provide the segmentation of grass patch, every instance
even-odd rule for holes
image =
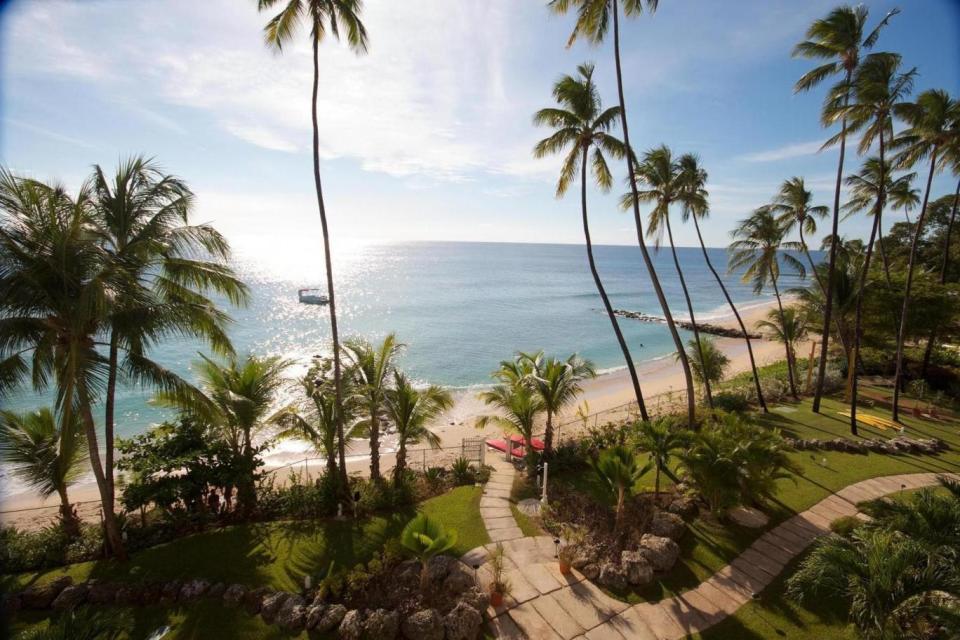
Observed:
[[[520,511],[517,505],[520,501],[527,499],[540,499],[540,493],[535,484],[534,480],[524,474],[516,474],[511,489],[511,503],[510,507],[513,517],[524,536],[533,536],[546,535],[541,526],[539,518],[529,516]]]

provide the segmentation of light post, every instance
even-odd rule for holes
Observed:
[[[548,463],[544,461],[543,466],[542,489],[541,506],[546,507],[548,502],[547,497],[548,466]]]

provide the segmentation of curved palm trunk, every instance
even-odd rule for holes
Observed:
[[[935,145],[931,154],[930,168],[921,210],[919,214],[916,228],[912,240],[908,264],[903,305],[901,313],[897,342],[895,380],[892,416],[893,421],[899,421],[899,399],[903,375],[903,353],[908,315],[915,259],[917,247],[923,228],[933,176],[935,172],[938,153],[939,149]]]
[[[827,291],[822,278],[817,271],[804,238],[802,224],[798,226],[801,244],[804,254],[821,291],[826,299]],[[837,316],[834,323],[838,332],[838,339],[846,354],[849,353],[845,336],[846,334],[842,316]]]
[[[836,180],[832,226],[832,240],[830,251],[824,312],[824,321],[821,336],[821,349],[814,398],[812,406],[812,411],[819,414],[824,382],[833,306],[833,291],[836,263],[840,200],[845,154],[847,123],[847,117],[843,117],[840,141],[840,149]],[[852,71],[848,69],[846,75],[846,82],[849,86]],[[844,109],[849,103],[849,92],[844,99]]]
[[[581,190],[582,221],[589,266],[597,289],[624,357],[640,412],[642,418],[645,422],[649,419],[635,366],[626,342],[621,330],[616,316],[596,267],[588,221],[586,188],[587,180],[587,148],[583,149],[581,168],[582,192]]]
[[[949,220],[948,223],[940,272],[940,282],[941,286],[946,284],[947,272],[949,264],[950,245],[953,228],[960,198],[960,180],[958,180],[957,186]],[[936,329],[932,330],[925,349],[921,371],[921,375],[925,377],[928,369],[937,335]]]
[[[700,358],[701,367],[706,374],[706,366],[700,334],[697,325],[694,312],[689,294],[675,248],[669,216],[668,214],[665,219],[668,236],[672,255],[686,303],[692,327]],[[704,374],[703,379],[705,396],[709,407],[713,408],[713,401],[710,384],[708,377]]]
[[[311,109],[313,134],[313,158],[315,186],[319,213],[322,227],[325,263],[334,365],[336,420],[340,469],[342,488],[346,492],[347,483],[343,421],[341,358],[338,331],[328,225],[323,197],[320,172],[319,139],[317,104],[319,77],[319,64],[318,39],[313,37],[313,83]]]
[[[639,210],[638,193],[633,161],[632,147],[629,141],[628,125],[622,77],[622,67],[620,58],[618,0],[613,0],[613,22],[615,66],[621,119],[627,163],[628,174],[631,188],[633,210],[638,242],[642,253],[643,259],[672,337],[675,344],[684,375],[687,394],[688,427],[694,428],[696,419],[696,411],[693,381],[689,364],[683,344],[677,329],[651,259],[643,235],[643,225]]]
[[[751,341],[746,327],[723,282],[718,273],[713,266],[704,243],[696,215],[693,215],[694,224],[703,254],[708,267],[714,276],[739,325],[746,343],[757,395],[758,401],[764,413],[770,413],[764,399],[759,379],[759,376],[753,353]]]
[[[72,506],[69,500],[66,486],[62,486],[57,489],[58,496],[60,500],[60,505],[59,509],[63,530],[70,538],[75,537],[80,534],[79,524],[73,512]]]
[[[781,328],[784,332],[785,351],[787,360],[788,376],[791,392],[795,399],[799,399],[793,371],[794,365],[794,359],[791,344],[789,338],[786,334],[786,325],[784,311],[776,279],[771,268],[770,274],[776,297],[781,321]]]
[[[111,330],[108,357],[108,375],[106,388],[105,407],[104,437],[105,441],[104,471],[111,502],[115,502],[114,463],[114,424],[118,361],[118,338],[115,331]]]

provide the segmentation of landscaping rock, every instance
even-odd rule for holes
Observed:
[[[614,589],[622,590],[626,588],[628,583],[627,574],[623,567],[617,563],[609,562],[605,562],[600,566],[600,570],[598,582],[602,585]]]
[[[115,597],[117,589],[116,585],[109,583],[100,583],[95,581],[88,582],[89,587],[87,601],[92,604],[111,604],[115,601]]]
[[[383,609],[376,609],[368,614],[363,622],[364,636],[367,640],[393,640],[397,637],[399,630],[399,614],[395,611]]]
[[[318,624],[327,608],[325,604],[316,601],[306,609],[305,620],[305,628],[309,631],[314,629]]]
[[[404,638],[408,640],[443,640],[444,636],[444,626],[442,618],[435,609],[428,609],[417,611],[406,618],[401,626],[401,630]]]
[[[260,615],[264,622],[268,624],[272,624],[288,599],[292,595],[282,591],[271,594],[265,597],[262,602],[260,608]]]
[[[316,624],[314,628],[318,633],[325,633],[339,627],[342,621],[348,612],[345,606],[338,604],[333,604],[326,608],[319,620]]]
[[[149,606],[157,604],[161,598],[162,590],[162,583],[155,581],[149,581],[144,584],[141,591],[140,604],[144,606]]]
[[[264,599],[274,592],[266,587],[261,587],[256,589],[247,591],[243,598],[244,607],[249,615],[257,615],[260,611]]]
[[[444,626],[446,630],[446,636],[447,640],[473,640],[477,637],[482,621],[482,617],[480,613],[470,606],[461,601],[457,606],[444,617]]]
[[[474,577],[472,573],[467,571],[466,567],[461,562],[456,562],[451,568],[449,573],[443,583],[443,591],[448,594],[458,595],[469,589],[475,585]]]
[[[197,600],[207,592],[210,586],[208,581],[201,579],[194,579],[183,584],[179,596],[180,601],[189,602]]]
[[[222,582],[218,582],[210,587],[205,596],[212,599],[221,599],[226,589],[226,584]]]
[[[306,609],[304,605],[304,599],[298,595],[290,595],[286,600],[276,617],[275,623],[286,631],[293,632],[298,632],[304,629],[306,621]]]
[[[600,574],[600,565],[597,563],[591,563],[583,566],[580,570],[587,579],[592,581],[596,581]]]
[[[248,590],[244,585],[238,584],[232,584],[225,589],[222,597],[223,601],[230,606],[237,606],[243,602]]]
[[[431,558],[427,563],[427,578],[429,583],[435,585],[441,585],[453,567],[458,561],[449,556],[442,555]]]
[[[678,559],[679,553],[679,545],[669,538],[649,534],[645,534],[641,539],[640,544],[639,553],[648,560],[655,570],[660,571],[666,571],[672,568]]]
[[[51,607],[56,610],[71,610],[86,602],[89,589],[85,584],[73,585],[64,588],[53,601]]]
[[[20,595],[21,605],[23,609],[46,609],[50,607],[58,595],[66,588],[72,585],[73,581],[71,577],[67,576],[62,576],[46,584],[37,586],[32,586],[23,591]]]
[[[621,565],[626,573],[627,581],[632,585],[639,586],[643,586],[653,581],[653,567],[645,557],[637,551],[624,550],[621,554]]]
[[[22,601],[19,593],[14,593],[10,594],[4,594],[2,600],[2,612],[5,619],[8,619],[17,613],[22,607]]]
[[[695,499],[689,496],[679,496],[672,501],[667,508],[668,512],[679,516],[685,520],[690,520],[697,516],[698,508]]]
[[[472,587],[460,595],[460,601],[464,602],[480,612],[485,611],[489,605],[490,598],[488,593],[481,589],[475,586]]]
[[[363,633],[363,619],[360,610],[350,610],[344,616],[340,623],[338,630],[339,637],[343,640],[360,640]]]
[[[666,537],[676,541],[682,537],[686,529],[686,525],[682,517],[674,513],[659,511],[654,514],[649,526],[649,533],[657,536]]]
[[[421,566],[419,562],[414,560],[409,560],[400,564],[393,576],[395,587],[400,593],[414,593],[420,590],[420,576]]]
[[[161,590],[161,602],[167,603],[176,602],[183,584],[179,579],[164,583],[164,584]]]
[[[127,607],[141,604],[143,589],[139,584],[133,583],[127,583],[119,586],[116,592],[114,601],[118,606]]]
[[[582,571],[586,565],[597,563],[599,556],[599,550],[595,547],[591,545],[580,545],[573,557],[571,564],[574,568]]]

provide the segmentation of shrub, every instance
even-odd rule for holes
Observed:
[[[713,398],[715,409],[730,412],[746,412],[749,408],[749,402],[746,396],[740,393],[730,391],[726,391],[714,395]]]
[[[42,569],[60,565],[64,562],[68,539],[59,526],[51,526],[35,532],[25,532],[12,527],[3,527],[0,531],[0,565],[5,573],[14,573]]]
[[[585,450],[578,445],[578,443],[568,441],[558,447],[554,448],[552,456],[549,462],[549,469],[551,474],[558,474],[580,470],[584,469],[588,464],[588,458]]]
[[[401,534],[400,541],[403,547],[420,560],[422,564],[421,577],[421,589],[426,591],[428,572],[428,560],[449,550],[456,544],[458,538],[457,531],[452,529],[446,529],[438,520],[431,518],[425,514],[420,513],[405,526]]]
[[[830,524],[830,528],[833,533],[846,537],[848,537],[858,528],[864,524],[860,519],[854,516],[843,516],[833,520]]]
[[[454,483],[457,486],[473,484],[476,480],[476,474],[474,468],[467,459],[461,456],[456,459],[452,465],[452,471]]]

